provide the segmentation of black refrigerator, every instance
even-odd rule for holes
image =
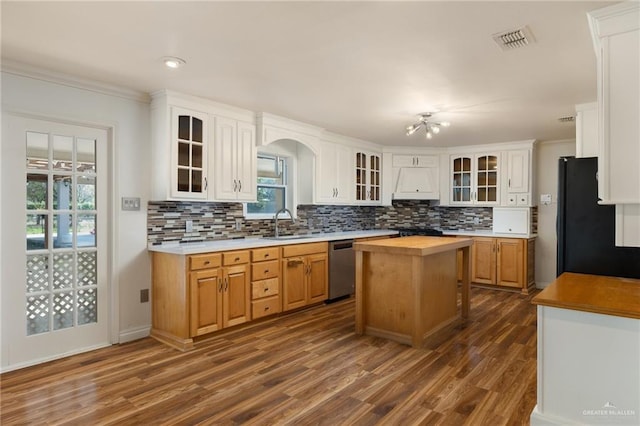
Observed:
[[[557,275],[567,272],[571,272],[632,278],[640,278],[640,248],[622,247],[615,247],[615,205],[598,205],[597,184],[597,158],[561,157],[559,161],[559,172],[557,228]]]

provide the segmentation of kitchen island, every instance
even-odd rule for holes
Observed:
[[[531,414],[530,421],[532,425],[597,424],[640,424],[640,280],[565,272],[535,297],[531,302],[537,305],[538,347],[537,405]]]
[[[469,250],[472,243],[472,239],[422,236],[405,237],[357,243],[353,245],[356,252],[356,333],[383,337],[416,347],[420,347],[458,325],[468,317],[470,276]],[[456,258],[458,248],[463,252],[462,299],[460,314],[457,308],[457,267]]]

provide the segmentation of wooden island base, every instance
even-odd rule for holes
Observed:
[[[469,247],[472,240],[431,237],[406,237],[353,245],[356,251],[356,333],[383,337],[416,347],[421,347],[433,340],[437,339],[460,324],[468,316],[469,266]],[[464,274],[462,288],[462,309],[458,313],[457,304],[457,274],[456,251],[460,247],[463,251]]]

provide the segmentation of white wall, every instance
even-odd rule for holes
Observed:
[[[557,242],[556,233],[557,200],[558,180],[558,159],[562,156],[575,156],[575,140],[565,140],[563,141],[549,141],[539,142],[537,146],[537,164],[535,172],[537,187],[536,196],[538,201],[538,236],[536,240],[535,267],[536,286],[541,289],[554,281],[556,277],[556,246]],[[552,203],[548,205],[540,204],[540,194],[552,194]]]
[[[19,112],[46,118],[70,121],[80,124],[108,126],[113,129],[112,139],[113,145],[111,164],[112,202],[114,207],[110,225],[113,237],[111,251],[111,288],[115,295],[115,302],[112,307],[112,342],[121,342],[147,336],[149,331],[151,316],[151,303],[140,303],[140,290],[151,287],[150,258],[146,249],[147,245],[146,226],[147,206],[150,190],[150,165],[149,161],[150,139],[149,105],[147,101],[115,94],[106,94],[98,90],[74,87],[69,83],[54,83],[42,78],[34,78],[2,72],[2,112]],[[141,197],[141,211],[120,211],[120,200],[122,196]],[[2,202],[2,209],[25,207]],[[24,191],[24,185],[16,184],[16,191]],[[2,200],[10,199],[11,194],[2,193]],[[24,161],[24,159],[11,159],[3,158],[2,161]]]

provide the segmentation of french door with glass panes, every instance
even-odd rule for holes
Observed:
[[[2,282],[3,334],[2,339],[3,369],[26,365],[109,344],[107,253],[108,233],[107,218],[107,132],[103,129],[90,128],[9,115],[3,118],[2,167],[3,202],[2,219],[2,245],[3,261]]]

